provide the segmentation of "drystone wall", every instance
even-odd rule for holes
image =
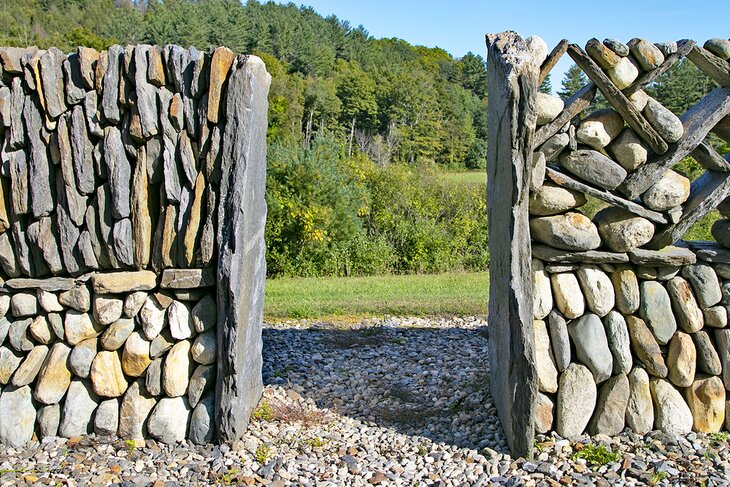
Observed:
[[[492,278],[498,282],[530,279],[529,290],[512,288],[522,307],[532,303],[530,319],[510,310],[512,339],[527,350],[523,374],[507,379],[508,390],[527,389],[527,393],[513,396],[519,404],[503,415],[513,449],[529,455],[533,433],[553,431],[570,439],[585,433],[615,435],[628,426],[639,435],[656,429],[671,433],[716,432],[726,428],[726,390],[730,390],[730,273],[729,229],[730,158],[718,154],[711,143],[713,136],[730,140],[730,41],[713,39],[700,46],[689,40],[656,44],[637,38],[625,44],[613,39],[588,41],[585,48],[563,41],[549,54],[540,38],[523,39],[513,32],[488,37],[491,64],[503,63],[521,72],[523,81],[512,88],[512,96],[521,101],[516,110],[530,126],[522,131],[521,143],[530,149],[520,157],[490,157],[489,166],[502,164],[527,174],[516,182],[522,194],[511,206],[516,228],[507,240],[520,233],[530,235],[530,249],[512,254],[519,264],[506,271],[492,269]],[[642,88],[685,57],[720,85],[679,118],[645,93]],[[566,51],[591,81],[568,101],[535,90]],[[685,230],[718,206],[722,217],[711,229],[716,242],[684,242],[681,238]],[[690,154],[706,171],[694,182],[671,168]],[[610,106],[596,111],[590,107],[598,90]],[[491,254],[508,254],[490,241]],[[501,296],[490,296],[490,314]],[[490,85],[490,114],[493,93],[500,88]],[[489,185],[505,187],[504,178]],[[503,370],[491,371],[505,380]]]
[[[35,436],[77,436],[93,432],[137,441],[149,436],[169,443],[188,438],[196,443],[234,439],[242,433],[261,392],[261,334],[264,264],[266,98],[270,79],[260,58],[236,55],[224,46],[208,53],[174,46],[113,46],[105,52],[82,47],[68,56],[57,49],[0,48],[0,316],[0,442],[19,447]]]

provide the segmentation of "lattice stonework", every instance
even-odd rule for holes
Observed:
[[[555,431],[566,438],[586,433],[617,434],[626,426],[641,434],[653,429],[682,433],[691,430],[709,432],[724,428],[726,389],[730,390],[730,328],[730,249],[730,220],[720,220],[712,229],[718,242],[685,242],[680,239],[689,228],[717,207],[725,219],[730,215],[730,169],[730,155],[720,155],[710,142],[713,136],[730,142],[730,41],[714,39],[701,46],[691,40],[654,44],[638,38],[627,42],[591,39],[584,48],[563,39],[550,53],[541,38],[524,39],[512,31],[488,36],[489,110],[488,197],[491,263],[490,326],[490,359],[493,393],[514,454],[530,455],[535,432]],[[642,90],[685,57],[718,85],[679,118]],[[563,55],[567,53],[591,81],[564,103],[556,97],[538,92],[538,87]],[[637,380],[652,389],[643,423],[627,406],[625,415],[615,413],[624,398],[635,394]],[[694,183],[671,168],[690,155],[706,170]],[[694,358],[712,352],[722,365],[714,368],[692,358],[692,363],[677,366],[678,354],[690,349]],[[688,413],[664,417],[660,403],[666,399]],[[594,216],[581,208],[592,197],[606,207]],[[593,106],[599,91],[609,107],[597,111]]]

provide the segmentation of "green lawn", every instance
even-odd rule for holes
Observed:
[[[488,300],[488,272],[478,273],[449,273],[434,275],[419,275],[334,278],[290,278],[268,279],[266,283],[265,315],[267,320],[313,318],[349,321],[365,317],[376,317],[385,315],[414,316],[459,315],[475,315],[486,316]]]
[[[444,173],[444,179],[451,182],[462,184],[477,184],[482,185],[486,188],[486,170],[478,170],[476,171],[448,172]]]

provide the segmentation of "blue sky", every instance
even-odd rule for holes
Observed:
[[[675,0],[653,1],[627,1],[595,2],[595,7],[586,2],[524,0],[520,2],[480,0],[453,1],[405,0],[367,0],[363,1],[343,0],[309,0],[295,3],[308,5],[324,16],[332,14],[349,21],[354,26],[362,24],[373,37],[399,37],[411,43],[433,47],[438,46],[458,57],[470,51],[485,56],[484,34],[512,30],[526,36],[536,34],[543,38],[551,50],[563,37],[583,46],[590,37],[600,38],[614,37],[625,42],[636,36],[655,42],[691,38],[701,43],[708,38],[730,36],[730,0],[689,2]],[[559,88],[563,73],[572,63],[566,55],[552,73],[552,83],[554,90]]]

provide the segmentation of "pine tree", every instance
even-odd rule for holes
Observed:
[[[584,86],[588,83],[587,77],[577,65],[573,64],[565,74],[565,76],[561,83],[562,88],[557,94],[564,100],[566,100],[576,93]]]
[[[552,91],[551,76],[549,73],[547,76],[541,84],[539,88],[539,91],[546,94],[552,94]]]

